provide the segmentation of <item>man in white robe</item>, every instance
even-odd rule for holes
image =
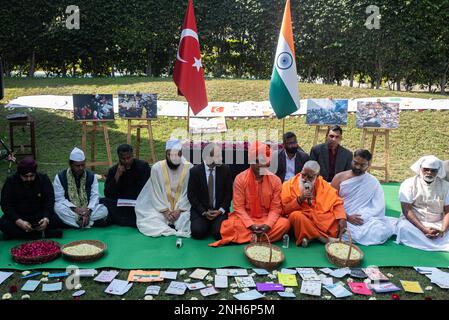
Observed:
[[[411,168],[416,175],[404,181],[401,185],[399,193],[399,198],[402,208],[402,214],[396,228],[397,238],[396,242],[415,248],[428,251],[449,251],[449,236],[447,233],[449,226],[449,182],[443,180],[446,175],[444,170],[442,161],[434,156],[425,156],[418,160]]]
[[[151,237],[167,236],[190,237],[191,233],[190,214],[190,210],[191,206],[187,194],[189,176],[189,172],[192,166],[182,155],[182,143],[178,140],[168,140],[166,147],[166,160],[157,162],[152,168],[150,178],[142,190],[137,199],[135,210],[137,218],[137,226],[140,232]]]
[[[78,148],[74,148],[70,155],[69,168],[60,172],[55,177],[53,185],[55,196],[55,201],[54,210],[63,227],[76,228],[89,228],[93,226],[97,226],[102,227],[107,225],[108,210],[105,206],[99,203],[99,197],[98,182],[94,173],[85,169],[86,165],[84,152]]]
[[[394,233],[394,226],[392,221],[385,216],[385,202],[383,190],[378,180],[373,176],[367,172],[371,164],[372,154],[367,150],[360,149],[355,151],[352,163],[352,169],[337,174],[332,181],[332,185],[339,193],[344,202],[344,206],[347,216],[348,228],[354,242],[364,245],[377,245],[386,242]],[[343,235],[343,240],[348,240],[348,232]]]

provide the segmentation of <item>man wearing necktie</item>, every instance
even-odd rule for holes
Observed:
[[[220,239],[220,228],[223,221],[227,219],[232,197],[232,174],[228,166],[222,164],[221,148],[211,142],[205,149],[203,159],[203,163],[192,168],[190,172],[188,188],[188,198],[191,204],[191,236],[195,239],[203,239],[212,234],[215,239]]]

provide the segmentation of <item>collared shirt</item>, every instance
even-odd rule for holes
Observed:
[[[295,170],[295,162],[297,154],[295,153],[294,157],[290,159],[286,151],[284,151],[286,156],[286,171],[284,181],[286,181],[290,179],[296,175]]]
[[[205,169],[206,177],[206,185],[209,179],[209,175],[212,173],[214,183],[213,186],[213,197],[212,195],[213,202],[213,206],[215,209],[216,203],[216,167],[215,167],[211,170],[210,166],[204,165]],[[226,211],[222,208],[218,209],[224,214],[225,212]]]
[[[332,151],[329,147],[328,151],[329,155],[329,179],[327,180],[331,181],[334,177],[336,172],[335,173],[336,161],[339,145],[333,154]]]

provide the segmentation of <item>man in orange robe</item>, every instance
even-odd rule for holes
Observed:
[[[248,156],[250,163],[250,168],[237,176],[234,181],[233,202],[233,206],[234,212],[229,214],[228,219],[223,222],[220,231],[222,239],[209,245],[215,247],[233,243],[241,244],[250,242],[253,234],[267,234],[271,242],[275,242],[281,239],[283,235],[289,232],[290,226],[288,219],[281,217],[282,213],[281,194],[282,184],[280,179],[268,170],[269,164],[271,157],[271,150],[267,145],[257,142],[250,144]]]
[[[282,202],[285,214],[288,215],[289,220],[294,229],[297,244],[306,247],[311,240],[318,239],[324,243],[334,240],[340,233],[346,229],[346,216],[342,199],[338,196],[337,191],[333,188],[319,175],[320,167],[316,161],[308,161],[304,166],[302,172],[297,175],[283,184],[282,193]]]

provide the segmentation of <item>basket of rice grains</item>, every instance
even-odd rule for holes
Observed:
[[[29,265],[34,264],[40,264],[48,262],[58,258],[61,254],[60,244],[56,242],[49,240],[38,240],[19,245],[11,249],[10,253],[14,261],[15,261],[21,264],[25,264]]]
[[[352,238],[349,229],[346,229],[349,238],[349,242],[342,241],[341,238],[343,232],[340,236],[338,241],[334,242],[330,242],[326,244],[325,248],[328,260],[333,264],[339,267],[357,267],[363,259],[364,255],[362,251],[357,246],[352,243]]]
[[[280,248],[274,245],[272,245],[266,233],[264,233],[259,237],[257,237],[260,241],[264,236],[267,242],[258,242],[249,244],[245,248],[245,254],[251,264],[260,268],[271,270],[278,268],[286,258]]]
[[[84,240],[72,242],[63,246],[61,250],[64,258],[68,260],[73,261],[85,262],[97,260],[103,256],[106,249],[106,245],[103,242],[94,240]]]

